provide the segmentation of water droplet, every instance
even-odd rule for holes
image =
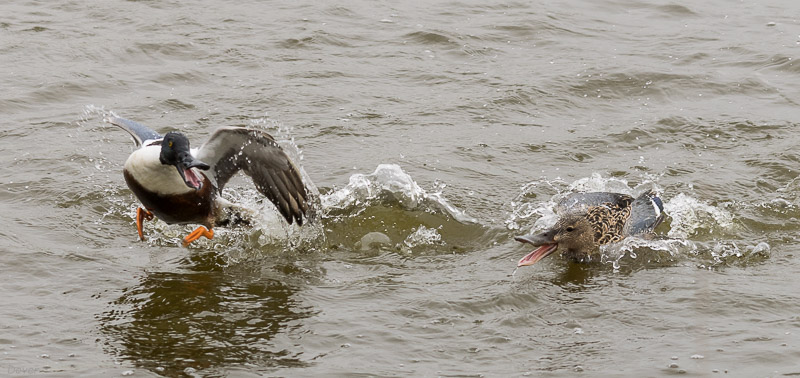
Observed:
[[[134,372],[133,370],[126,370],[128,371],[124,371],[120,374],[123,376],[131,376],[135,373]]]
[[[695,354],[690,357],[693,359],[703,359],[704,357],[704,356],[699,354]]]
[[[670,363],[668,366],[668,368],[677,368],[679,367],[677,363]]]

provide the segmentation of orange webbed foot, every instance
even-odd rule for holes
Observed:
[[[143,222],[146,220],[152,220],[155,216],[149,211],[140,207],[137,209],[136,222],[137,230],[141,241],[145,241],[143,234]]]
[[[208,239],[213,239],[214,231],[203,226],[200,226],[193,231],[183,239],[183,246],[186,247],[192,242],[198,239],[202,236],[204,236]]]

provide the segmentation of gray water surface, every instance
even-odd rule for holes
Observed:
[[[399,376],[737,376],[788,376],[800,374],[800,239],[798,124],[800,93],[800,3],[793,1],[598,1],[528,2],[504,1],[384,2],[353,0],[334,2],[186,1],[13,1],[0,4],[0,115],[0,376]],[[232,181],[225,195],[261,214],[253,226],[217,230],[217,237],[182,248],[179,240],[192,228],[147,222],[145,242],[139,242],[134,224],[137,202],[124,183],[121,166],[134,147],[128,135],[102,121],[113,112],[161,131],[181,130],[198,146],[219,126],[241,125],[267,129],[296,158],[317,191],[319,221],[302,229],[285,226],[245,178]],[[516,261],[531,250],[512,237],[552,223],[554,200],[568,192],[604,190],[634,194],[652,188],[660,192],[669,216],[654,240],[632,240],[604,251],[602,260],[580,265],[555,256],[515,271]]]

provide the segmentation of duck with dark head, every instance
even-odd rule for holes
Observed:
[[[219,127],[199,149],[191,149],[189,139],[180,132],[169,132],[162,136],[143,125],[123,118],[111,117],[108,122],[129,132],[139,148],[130,155],[124,165],[123,174],[126,182],[143,206],[137,209],[136,224],[140,239],[144,240],[143,223],[155,216],[169,224],[201,224],[195,230],[184,238],[183,244],[187,245],[200,237],[213,238],[213,227],[222,223],[226,214],[225,210],[235,205],[221,197],[224,186],[239,170],[250,176],[257,189],[273,203],[289,224],[295,222],[300,225],[309,218],[310,208],[308,193],[299,170],[271,136],[264,131],[242,127]]]

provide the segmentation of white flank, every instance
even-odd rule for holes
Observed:
[[[145,146],[133,152],[126,161],[124,167],[145,189],[165,195],[186,193],[194,190],[186,185],[179,174],[175,166],[162,164],[159,159],[161,148],[160,144],[152,146]],[[194,170],[199,177],[203,177],[198,171]]]

